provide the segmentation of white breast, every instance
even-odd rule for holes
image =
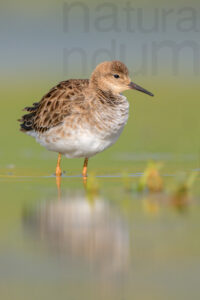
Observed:
[[[102,113],[101,109],[95,114],[95,118],[96,122],[101,122],[98,124],[102,125],[102,130],[98,129],[98,127],[92,126],[91,128],[90,124],[84,124],[84,126],[78,126],[75,128],[69,128],[68,131],[69,134],[65,137],[61,137],[56,134],[56,129],[54,128],[50,129],[48,132],[40,134],[33,132],[29,132],[29,134],[35,137],[37,142],[51,151],[59,152],[69,158],[91,157],[109,147],[116,142],[120,135],[128,119],[129,104],[125,96],[121,96],[123,100],[122,104],[119,104],[117,107],[113,108],[112,107]]]

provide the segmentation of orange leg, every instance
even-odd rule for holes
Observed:
[[[88,158],[85,158],[82,172],[82,175],[84,178],[87,177],[87,170],[88,162]]]
[[[56,178],[56,182],[58,193],[58,200],[62,199],[61,198],[61,176],[57,176]]]
[[[61,170],[60,164],[61,158],[61,154],[59,153],[57,162],[56,171],[56,177],[60,177],[62,173]]]

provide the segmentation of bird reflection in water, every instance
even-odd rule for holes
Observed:
[[[24,219],[25,226],[37,233],[40,237],[40,241],[43,240],[50,249],[55,250],[57,254],[63,254],[73,261],[91,263],[105,274],[124,272],[127,268],[129,263],[129,234],[128,225],[115,209],[104,200],[98,196],[91,202],[88,198],[86,190],[85,193],[75,192],[66,194],[59,199],[51,200],[40,203],[34,213],[26,212]],[[58,195],[60,198],[60,190]]]

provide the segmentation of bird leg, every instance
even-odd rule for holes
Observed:
[[[58,200],[62,199],[61,198],[61,176],[57,176],[56,178],[56,182],[58,193]]]
[[[83,167],[82,174],[83,177],[87,177],[87,170],[88,162],[88,158],[85,158]]]
[[[59,152],[58,157],[56,169],[56,177],[60,177],[62,173],[61,170],[60,163],[61,159],[61,155]]]

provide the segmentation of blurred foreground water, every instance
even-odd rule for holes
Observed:
[[[199,292],[200,258],[200,245],[199,236],[200,232],[199,203],[199,177],[196,181],[188,203],[183,202],[183,210],[173,202],[167,192],[151,194],[145,192],[138,194],[135,188],[142,175],[136,174],[126,175],[115,177],[98,178],[94,176],[89,177],[86,189],[80,177],[71,178],[67,177],[62,178],[60,195],[58,192],[55,177],[1,177],[0,228],[0,289],[1,299],[7,300],[40,299],[126,299],[198,299]],[[174,181],[173,176],[163,176],[164,185],[170,186]]]

